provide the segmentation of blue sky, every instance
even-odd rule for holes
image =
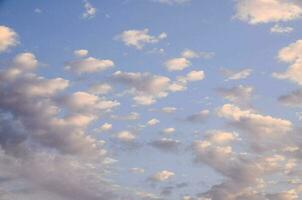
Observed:
[[[302,76],[302,50],[301,29],[302,3],[297,0],[182,0],[124,0],[44,1],[30,0],[21,2],[16,0],[2,0],[0,4],[0,193],[0,199],[93,200],[134,200],[138,199],[189,200],[276,200],[293,200],[302,198],[301,162]]]

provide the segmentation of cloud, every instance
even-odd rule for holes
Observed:
[[[131,46],[136,48],[140,50],[147,44],[152,44],[157,43],[162,40],[166,38],[167,38],[167,34],[164,32],[163,32],[157,36],[155,36],[149,35],[149,29],[145,29],[141,30],[127,30],[121,33],[120,35],[116,36],[116,39],[120,40],[127,46]]]
[[[225,131],[217,130],[210,130],[212,131],[207,131],[206,134],[205,139],[211,143],[218,144],[227,144],[235,140],[236,139],[236,135],[233,133]]]
[[[152,1],[164,4],[172,5],[179,4],[189,3],[191,0],[152,0]]]
[[[93,73],[103,71],[111,68],[114,66],[114,62],[111,60],[106,59],[106,60],[99,59],[92,57],[87,57],[89,58],[84,58],[82,59],[69,62],[66,63],[65,68],[65,69],[70,70],[79,74],[86,73]]]
[[[133,120],[138,120],[140,118],[140,114],[136,112],[130,112],[129,114],[125,115],[111,115],[111,118],[115,120],[123,120],[127,121],[130,120],[131,122],[131,120],[135,121]]]
[[[122,131],[118,133],[116,137],[117,137],[117,139],[123,142],[131,142],[135,140],[136,138],[134,134],[128,131]]]
[[[143,174],[145,171],[145,169],[141,168],[133,168],[129,169],[130,172],[138,174]]]
[[[149,143],[153,147],[165,152],[175,152],[179,150],[180,141],[167,138],[162,138],[158,140],[155,140]]]
[[[201,71],[197,71],[193,70],[194,71],[190,71],[189,74],[188,72],[186,76],[181,76],[177,77],[177,80],[180,82],[186,83],[187,81],[189,82],[193,82],[203,80],[205,78],[205,74],[204,71],[200,70]]]
[[[223,68],[220,70],[222,74],[226,79],[227,80],[236,80],[245,79],[251,75],[252,71],[252,69],[247,69],[249,68],[237,70],[232,70],[224,68]]]
[[[176,174],[172,172],[167,170],[163,170],[163,171],[158,172],[151,177],[152,180],[160,182],[166,181],[171,178]]]
[[[87,56],[89,52],[87,51],[89,50],[83,49],[79,49],[74,51],[74,55],[77,57],[83,57]]]
[[[301,54],[302,48],[302,40],[297,40],[297,41],[293,43],[288,46],[281,49],[278,54],[278,59],[283,62],[291,64],[288,69],[284,72],[278,73],[272,73],[273,77],[280,79],[287,79],[300,85],[302,85],[302,58]]]
[[[176,82],[172,82],[168,77],[158,75],[154,75],[149,73],[132,72],[128,72],[116,71],[112,76],[112,81],[120,84],[128,88],[127,93],[132,95],[135,102],[140,105],[149,105],[155,103],[159,99],[166,97],[170,93],[168,92],[173,92],[182,91],[185,84]]]
[[[97,10],[88,0],[84,0],[84,5],[85,11],[82,15],[83,18],[85,18],[89,19],[95,17]]]
[[[170,134],[176,131],[175,128],[171,127],[163,129],[163,133],[168,134]]]
[[[214,57],[215,53],[211,52],[205,52],[203,51],[199,52],[188,49],[185,49],[181,54],[181,56],[188,59],[199,58],[206,59],[210,59]]]
[[[294,29],[292,27],[286,26],[282,26],[278,24],[275,24],[272,28],[271,26],[270,32],[275,33],[281,33],[279,34],[284,33],[289,33],[293,31]]]
[[[252,96],[252,95],[254,88],[250,86],[247,86],[240,85],[230,88],[219,88],[218,87],[217,92],[226,99],[234,103],[241,104],[241,105],[248,104]]]
[[[35,72],[39,62],[31,52],[19,54],[0,71],[0,176],[11,179],[8,184],[10,188],[19,185],[15,191],[7,190],[8,194],[14,196],[18,199],[42,199],[47,197],[51,199],[66,200],[73,199],[77,200],[84,199],[90,200],[103,199],[109,200],[117,198],[110,182],[104,180],[103,175],[110,168],[104,161],[109,158],[104,147],[104,141],[95,138],[88,134],[87,128],[94,120],[98,119],[93,110],[89,111],[89,107],[101,107],[99,98],[84,92],[69,95],[67,89],[70,85],[69,81],[60,77],[54,78],[48,78],[40,76]],[[68,99],[77,98],[67,102],[57,100],[63,96]],[[97,114],[102,114],[100,109]],[[24,184],[19,184],[21,179]]]
[[[174,107],[163,107],[161,110],[162,112],[167,113],[172,113],[176,111],[178,109]]]
[[[188,59],[181,57],[179,58],[174,58],[169,60],[165,62],[165,66],[167,70],[172,71],[181,71],[186,68],[190,66],[191,64],[191,63]]]
[[[96,95],[104,95],[112,91],[113,90],[112,86],[106,83],[100,83],[102,84],[97,84],[93,85],[89,88],[89,92]]]
[[[153,126],[161,122],[157,119],[154,118],[150,120],[147,122],[148,127],[149,126]]]
[[[101,131],[110,131],[112,128],[112,124],[108,123],[104,123],[100,128]]]
[[[120,105],[120,103],[116,101],[111,101],[88,93],[83,91],[78,91],[69,96],[64,97],[62,101],[63,101],[66,106],[70,109],[75,112],[96,112],[102,110],[109,110],[115,107]]]
[[[19,43],[18,40],[18,36],[16,32],[12,29],[8,27],[4,26],[0,26],[0,53],[7,51],[10,48],[15,46]]]
[[[302,90],[299,89],[299,90],[292,91],[290,94],[284,95],[279,97],[278,100],[282,103],[288,106],[299,107],[301,107],[302,105]]]
[[[289,0],[237,0],[236,5],[236,11],[235,18],[236,18],[242,21],[248,22],[249,24],[253,24],[268,23],[273,22],[288,21],[300,18],[302,14],[302,8],[299,4]]]
[[[254,136],[252,137],[264,138],[286,134],[292,130],[293,126],[291,122],[287,120],[273,117],[268,115],[262,115],[257,113],[252,110],[248,109],[246,110],[242,110],[238,107],[234,105],[230,104],[224,104],[218,111],[218,116],[225,118],[231,121],[235,126],[248,133]]]

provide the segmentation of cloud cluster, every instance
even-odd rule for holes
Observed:
[[[113,199],[113,188],[102,177],[101,173],[105,173],[106,165],[101,164],[106,157],[106,151],[103,146],[104,142],[96,139],[87,133],[87,126],[98,117],[94,111],[112,108],[115,104],[109,101],[100,100],[99,97],[83,92],[78,92],[68,95],[64,90],[70,85],[68,80],[59,77],[51,79],[37,75],[35,71],[39,64],[35,56],[28,52],[19,54],[8,64],[7,68],[0,71],[0,138],[1,177],[12,178],[11,182],[16,184],[15,181],[24,180],[26,184],[19,189],[23,199],[40,199],[47,195],[53,199],[92,199]],[[32,191],[27,194],[21,191]]]
[[[185,90],[188,81],[199,81],[203,79],[204,75],[203,71],[194,71],[190,72],[184,77],[179,77],[179,79],[173,82],[167,77],[158,75],[154,75],[149,73],[131,72],[126,72],[118,71],[112,74],[112,81],[120,84],[125,86],[128,90],[129,94],[133,95],[133,99],[137,104],[144,105],[149,105],[155,103],[159,99],[168,96],[169,92],[176,92]]]
[[[300,85],[302,85],[302,57],[301,53],[302,49],[302,40],[297,40],[297,41],[293,43],[288,46],[281,49],[278,54],[278,59],[283,62],[291,64],[288,69],[284,72],[278,73],[273,73],[273,77],[280,79],[287,79]]]
[[[302,8],[297,2],[290,0],[237,0],[236,7],[236,11],[235,18],[240,20],[245,21],[251,24],[256,24],[273,22],[288,21],[296,19],[302,17]]]

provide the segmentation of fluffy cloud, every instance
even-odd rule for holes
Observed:
[[[94,7],[93,6],[88,0],[84,0],[84,5],[85,11],[82,15],[83,18],[92,18],[96,15],[97,9]]]
[[[148,124],[146,125],[153,126],[159,123],[160,121],[157,119],[154,118],[150,120],[146,123]]]
[[[120,105],[120,103],[116,101],[112,101],[87,93],[88,92],[78,91],[80,92],[76,92],[71,95],[64,98],[63,99],[64,104],[70,109],[77,112],[96,112],[102,110],[109,110],[115,107]]]
[[[104,123],[100,128],[101,131],[108,131],[112,129],[112,124],[106,123]]]
[[[135,140],[136,136],[132,133],[128,131],[122,131],[117,134],[117,139],[123,142],[131,142]]]
[[[242,110],[238,107],[234,105],[230,104],[224,104],[218,111],[218,115],[229,120],[237,127],[248,133],[249,133],[255,137],[257,136],[261,138],[262,137],[266,138],[268,137],[281,135],[289,133],[292,130],[293,126],[291,122],[287,120],[273,117],[268,115],[262,115],[257,113],[252,110],[246,109],[248,110]]]
[[[65,69],[73,71],[80,74],[83,73],[93,73],[106,70],[113,67],[114,66],[114,62],[110,60],[106,59],[106,60],[99,59],[92,57],[87,57],[89,58],[85,58],[78,60],[72,61],[67,63],[66,62]]]
[[[180,71],[190,66],[191,64],[191,62],[186,58],[181,57],[179,58],[174,58],[169,60],[165,62],[165,66],[167,70],[172,71]]]
[[[251,75],[252,71],[251,69],[245,68],[247,69],[233,70],[222,68],[221,71],[222,75],[227,79],[225,80],[236,80],[245,79]]]
[[[171,178],[176,174],[172,172],[167,170],[163,170],[163,171],[158,172],[151,177],[152,180],[161,182],[166,181]]]
[[[240,20],[245,21],[251,24],[267,23],[271,22],[288,21],[296,19],[301,17],[302,13],[302,8],[299,4],[294,1],[288,0],[237,0],[236,7],[236,11],[235,18]]]
[[[283,62],[291,64],[287,70],[287,71],[280,73],[273,73],[273,77],[280,79],[287,79],[300,85],[302,85],[302,58],[301,54],[302,48],[302,40],[297,40],[297,41],[284,48],[279,51],[278,55],[278,59]]]
[[[8,27],[4,26],[0,26],[0,53],[7,51],[10,48],[17,45],[18,43],[18,36],[16,32],[12,29]]]
[[[39,63],[34,55],[30,53],[24,53],[16,56],[6,68],[0,71],[0,148],[0,177],[12,178],[10,184],[15,187],[21,179],[24,183],[20,188],[20,193],[14,193],[17,199],[40,199],[47,196],[51,199],[67,200],[72,199],[112,199],[115,193],[109,183],[102,178],[107,166],[103,164],[106,157],[106,151],[103,146],[104,141],[98,140],[87,133],[87,127],[98,117],[89,111],[84,111],[85,106],[89,107],[99,103],[99,99],[86,93],[76,93],[69,96],[64,90],[69,86],[69,81],[59,77],[51,79],[37,75],[34,71]],[[80,98],[69,102],[57,102],[62,95],[68,99],[75,97]],[[30,191],[25,193],[21,191]]]
[[[143,47],[147,44],[152,44],[157,43],[167,37],[167,34],[165,33],[164,32],[157,36],[155,36],[149,35],[149,31],[148,29],[145,29],[141,30],[127,30],[120,34],[121,35],[116,36],[116,39],[121,40],[125,45],[134,47],[138,49],[143,49]]]
[[[112,79],[113,82],[123,85],[128,88],[128,93],[133,95],[133,99],[137,104],[144,105],[149,105],[155,103],[157,99],[165,97],[171,92],[176,92],[184,90],[186,87],[186,83],[180,82],[181,81],[172,82],[168,77],[156,75],[153,75],[149,73],[144,73],[136,72],[138,73],[117,71],[113,74]]]

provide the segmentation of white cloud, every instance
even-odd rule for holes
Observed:
[[[118,139],[123,142],[130,142],[134,141],[136,137],[135,136],[134,134],[128,131],[122,131],[118,133],[117,136]]]
[[[291,64],[288,69],[284,72],[278,73],[273,73],[273,77],[280,79],[287,79],[300,85],[302,85],[302,57],[301,53],[302,49],[302,40],[297,40],[297,41],[284,48],[279,51],[278,55],[278,59],[283,62],[289,63]]]
[[[155,103],[159,99],[165,97],[172,91],[171,88],[172,83],[169,78],[164,76],[154,75],[148,73],[144,73],[136,72],[138,73],[117,71],[113,74],[112,78],[113,82],[119,83],[129,89],[127,92],[133,96],[133,100],[138,104],[143,105],[149,105]]]
[[[282,26],[278,24],[275,24],[272,28],[271,26],[270,32],[275,33],[281,33],[279,34],[284,33],[289,33],[293,31],[294,29],[292,27],[286,26]]]
[[[111,60],[105,59],[107,60],[103,60],[92,57],[87,57],[89,58],[86,58],[74,61],[69,62],[65,65],[65,69],[73,71],[80,74],[83,73],[93,73],[106,70],[111,68],[114,66],[114,62]]]
[[[157,119],[154,118],[150,120],[146,123],[148,124],[146,125],[153,126],[157,124],[161,122]]]
[[[74,51],[74,55],[78,57],[83,57],[87,56],[89,52],[87,51],[89,50],[83,49],[79,49]]]
[[[160,35],[156,36],[149,35],[149,31],[148,29],[145,29],[141,30],[127,30],[122,33],[115,38],[124,42],[124,44],[128,46],[132,46],[138,49],[143,49],[143,47],[147,44],[152,44],[157,43],[167,37],[167,34],[164,32],[163,31]]]
[[[177,80],[180,82],[186,83],[187,81],[190,82],[199,81],[204,79],[205,78],[205,74],[204,71],[200,70],[201,71],[197,71],[193,70],[194,71],[190,71],[189,74],[188,72],[186,76],[183,76],[177,77]]]
[[[63,101],[67,107],[68,106],[71,110],[78,112],[96,112],[100,110],[109,110],[120,105],[120,103],[116,101],[107,100],[83,91],[78,91],[69,96],[66,96],[63,100]]]
[[[12,29],[8,27],[4,26],[0,26],[0,53],[7,51],[10,48],[15,46],[19,43],[18,40],[18,36],[16,32]]]
[[[188,59],[181,57],[179,58],[174,58],[169,60],[165,62],[165,66],[167,70],[172,71],[181,71],[186,68],[190,66],[191,64],[191,63]]]
[[[252,110],[248,109],[246,110],[242,110],[238,107],[234,105],[230,104],[224,104],[218,111],[218,115],[232,121],[234,125],[243,130],[255,136],[262,137],[268,137],[281,135],[289,133],[292,130],[293,126],[291,122],[287,120],[273,117],[268,115],[263,115],[256,113]]]
[[[162,182],[167,180],[171,178],[176,174],[172,172],[167,170],[163,170],[163,171],[158,172],[151,177],[152,180]]]
[[[108,131],[112,129],[112,124],[108,123],[104,123],[100,128],[101,131]]]
[[[267,23],[271,22],[288,21],[296,19],[301,17],[302,13],[302,7],[297,3],[293,1],[289,0],[237,0],[236,7],[236,11],[235,18],[240,20],[245,21],[251,24]]]
[[[252,73],[252,69],[245,68],[245,69],[236,70],[232,70],[224,68],[222,68],[221,71],[222,75],[226,77],[226,80],[237,80],[244,79],[248,78],[251,74]]]
[[[167,128],[166,127],[163,131],[163,133],[168,134],[170,134],[176,131],[175,128],[171,127]]]
[[[161,110],[162,112],[167,113],[172,113],[176,111],[178,109],[174,107],[163,107]]]
[[[188,49],[185,49],[181,54],[181,56],[188,59],[199,58],[208,59],[212,58],[215,54],[212,52],[202,52],[204,51],[199,52]]]
[[[97,9],[94,7],[93,6],[88,0],[84,0],[84,5],[85,11],[82,15],[83,18],[92,18],[96,15]]]
[[[213,130],[211,131],[207,131],[206,136],[206,140],[210,142],[210,143],[219,144],[229,144],[227,143],[234,141],[236,139],[236,135],[235,137],[234,133],[218,130]]]

